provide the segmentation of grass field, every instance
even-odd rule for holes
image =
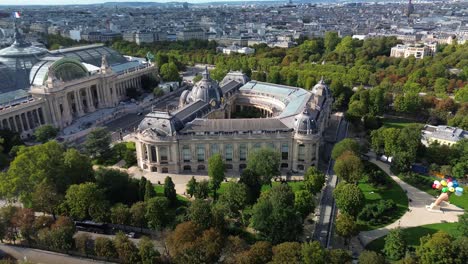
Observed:
[[[422,124],[420,123],[415,122],[412,120],[401,118],[385,118],[381,121],[383,122],[383,126],[387,128],[403,128],[409,125],[414,124]]]
[[[157,196],[164,196],[164,185],[154,185],[154,186]],[[178,194],[177,193],[177,198],[180,203],[184,205],[185,204],[187,204],[189,200],[186,198]]]
[[[397,206],[396,211],[390,216],[388,220],[382,223],[375,225],[362,221],[358,221],[358,224],[360,224],[362,230],[371,230],[379,228],[385,226],[394,222],[402,216],[408,209],[408,201],[407,196],[402,188],[392,179],[387,174],[382,173],[386,175],[389,184],[385,186],[374,186],[368,183],[366,178],[359,181],[358,186],[364,194],[365,198],[365,204],[370,204],[379,202],[381,200],[390,200],[394,201]],[[375,169],[380,170],[380,168],[375,165],[369,162],[366,166]]]
[[[424,226],[414,227],[403,229],[403,234],[408,246],[413,247],[418,246],[420,242],[420,238],[424,236],[429,234],[433,234],[439,231],[443,231],[455,237],[459,236],[461,232],[457,231],[458,223],[437,223],[439,224],[422,225]],[[385,236],[373,241],[366,246],[366,249],[372,250],[380,252],[384,248],[385,240]]]
[[[432,189],[431,185],[434,180],[441,180],[438,178],[429,176],[414,174],[408,175],[399,175],[400,178],[407,183],[433,196],[439,195],[440,191]],[[464,192],[462,196],[450,195],[450,203],[451,203],[459,207],[464,209],[468,209],[468,187],[464,186]]]

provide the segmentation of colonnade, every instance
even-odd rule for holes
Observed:
[[[41,107],[34,109],[30,110],[10,116],[4,116],[0,117],[0,129],[7,129],[16,132],[20,133],[27,132],[32,132],[37,127],[46,124],[43,112]]]

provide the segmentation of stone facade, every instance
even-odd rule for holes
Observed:
[[[108,108],[117,106],[121,100],[126,99],[126,88],[141,88],[141,77],[145,75],[156,74],[158,69],[153,65],[142,61],[128,61],[122,56],[102,45],[94,45],[56,51],[41,50],[30,54],[35,60],[33,65],[26,69],[8,67],[8,63],[13,66],[22,64],[29,54],[21,54],[21,51],[29,49],[30,44],[23,42],[0,51],[0,63],[5,62],[6,68],[16,80],[12,83],[24,82],[23,86],[10,89],[6,84],[0,91],[0,129],[8,129],[20,133],[22,138],[30,137],[38,126],[49,124],[61,129],[65,128],[78,118],[102,108]],[[108,60],[108,56],[112,58],[112,66]],[[14,95],[20,94],[19,98]]]
[[[281,171],[304,172],[309,166],[317,166],[319,157],[319,148],[323,141],[323,133],[329,122],[333,100],[329,89],[322,80],[310,91],[299,88],[253,81],[248,81],[247,77],[237,72],[231,72],[225,77],[220,86],[210,78],[209,73],[205,71],[203,78],[191,91],[186,91],[181,95],[179,109],[173,112],[150,112],[141,123],[135,135],[138,165],[142,170],[165,173],[207,173],[207,160],[214,154],[220,154],[223,158],[228,172],[237,173],[246,168],[248,154],[255,149],[264,148],[273,148],[281,154]],[[259,118],[233,118],[237,112],[245,113],[245,109],[254,110],[262,116]]]

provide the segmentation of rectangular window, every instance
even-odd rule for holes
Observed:
[[[182,150],[183,156],[183,161],[186,162],[190,162],[191,160],[191,151],[189,146],[185,145]]]
[[[156,148],[155,146],[151,146],[151,160],[152,162],[156,162],[157,161],[156,158],[157,158],[156,155]]]
[[[214,143],[215,144],[211,144],[211,155],[219,154],[219,149],[218,144]]]
[[[232,161],[233,157],[233,148],[232,144],[227,144],[225,148],[225,157],[226,161]]]
[[[239,157],[241,161],[245,161],[247,158],[247,145],[245,144],[240,144],[239,147]]]
[[[300,161],[304,161],[305,159],[305,146],[301,144],[300,146],[299,144],[298,153],[298,160]]]
[[[268,143],[267,146],[268,148],[275,149],[275,144],[273,143]]]
[[[162,147],[159,149],[161,162],[167,162],[168,160],[168,152],[167,147]]]
[[[199,144],[198,146],[197,144],[197,158],[198,162],[202,162],[205,161],[205,146],[203,144]]]
[[[289,147],[287,143],[283,143],[281,146],[281,152],[282,160],[288,160],[289,156],[288,154],[289,152]]]

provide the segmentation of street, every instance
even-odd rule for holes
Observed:
[[[326,174],[327,178],[326,185],[322,192],[319,208],[319,219],[316,225],[315,231],[312,237],[317,240],[321,243],[323,247],[328,248],[330,244],[331,237],[335,215],[336,210],[333,195],[333,191],[336,186],[337,182],[337,178],[333,171],[333,167],[334,161],[330,158]],[[348,123],[343,119],[341,120],[337,129],[336,138],[335,142],[339,142],[347,136],[347,131]],[[325,151],[325,157],[330,157],[331,153],[334,143],[327,143]]]

